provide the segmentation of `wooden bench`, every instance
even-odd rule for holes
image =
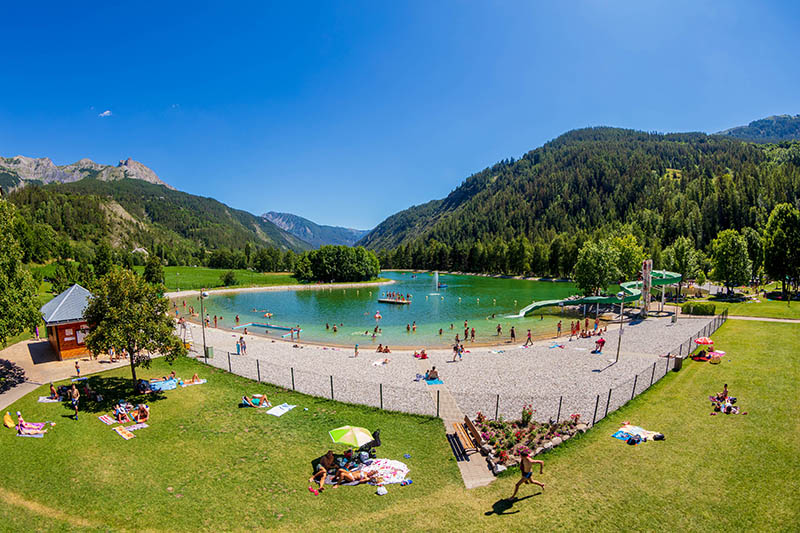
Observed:
[[[483,442],[480,433],[469,418],[465,415],[463,423],[453,423],[454,433],[454,437],[458,440],[459,448],[463,450],[465,457],[468,452],[472,451],[473,452],[478,451]]]

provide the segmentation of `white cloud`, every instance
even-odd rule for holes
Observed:
[[[112,116],[112,112],[110,110],[106,110],[101,113],[97,116],[103,118]]]

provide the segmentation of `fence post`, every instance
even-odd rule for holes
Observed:
[[[635,396],[636,384],[637,386],[638,378],[638,373],[635,377],[634,383],[632,391],[631,400],[633,400]]]
[[[654,379],[654,375],[656,367],[656,362],[654,362],[653,367],[653,368],[651,376],[651,381],[650,386],[652,386]]]
[[[682,343],[679,348],[679,356],[682,356]]]
[[[383,410],[383,386],[381,382],[380,385],[380,409]]]
[[[260,360],[256,359],[257,369],[257,380],[260,384],[260,366],[259,361]]]
[[[332,401],[334,398],[333,378],[333,377],[334,376],[330,375],[331,397]]]
[[[670,354],[667,354],[666,360],[665,375],[667,374],[669,370],[669,366]]]
[[[498,418],[499,410],[499,392],[496,396],[496,405],[495,420],[499,419]]]
[[[556,423],[558,423],[560,419],[560,414],[562,405],[563,395],[561,395],[559,400],[558,415],[557,413]]]
[[[592,426],[595,425],[596,421],[597,407],[598,409],[599,401],[599,393],[596,398],[596,404],[593,417],[593,421]]]
[[[604,418],[607,416],[609,408],[611,395],[612,394],[612,390],[610,387],[607,399],[607,404],[605,410]]]
[[[295,389],[295,384],[294,371],[293,367],[291,367],[291,375],[292,389],[293,391],[297,389]]]
[[[231,363],[230,352],[227,352],[228,355],[229,371],[230,372],[232,373],[232,368]]]
[[[436,416],[437,418],[439,417],[440,407],[440,391],[441,390],[437,389],[436,412]]]

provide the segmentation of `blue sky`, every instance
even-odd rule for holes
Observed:
[[[271,210],[293,212],[320,223],[369,228],[400,209],[446,195],[470,174],[506,157],[517,157],[568,130],[591,125],[609,125],[653,131],[718,131],[773,114],[800,113],[800,3],[794,2],[691,1],[449,2],[143,2],[15,3],[4,6],[0,48],[0,154],[50,157],[59,165],[87,157],[109,165],[129,156],[148,165],[174,187],[256,213]]]

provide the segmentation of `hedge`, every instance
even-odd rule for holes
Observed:
[[[687,302],[682,305],[682,309],[685,314],[698,315],[706,315],[710,316],[715,314],[715,304],[710,302]]]

